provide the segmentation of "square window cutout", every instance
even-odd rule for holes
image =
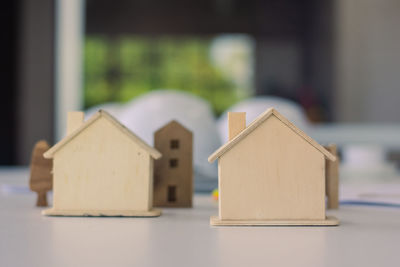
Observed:
[[[179,149],[179,146],[180,144],[178,139],[172,139],[170,142],[170,148],[173,149]]]
[[[170,158],[169,163],[170,168],[177,168],[178,166],[178,159],[171,159]]]

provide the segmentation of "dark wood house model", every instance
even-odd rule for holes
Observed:
[[[192,132],[181,125],[178,121],[173,120],[154,133],[154,147],[162,153],[163,157],[159,160],[155,161],[154,176],[154,198],[153,205],[160,207],[192,207],[193,183],[193,137]]]

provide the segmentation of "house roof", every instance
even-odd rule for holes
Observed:
[[[209,156],[208,160],[210,163],[214,161],[228,151],[243,139],[247,136],[266,120],[273,115],[277,118],[287,126],[311,145],[318,150],[328,159],[332,161],[336,161],[336,157],[333,155],[322,146],[298,128],[273,108],[271,108],[266,111],[257,117],[252,123],[236,136],[231,140],[217,150],[211,155]]]
[[[115,118],[105,111],[104,110],[100,110],[94,114],[91,118],[86,121],[78,128],[59,142],[56,144],[43,154],[45,158],[52,158],[57,151],[67,144],[84,130],[94,123],[94,122],[103,117],[109,121],[122,132],[125,134],[133,141],[146,151],[155,159],[161,158],[161,153],[146,143],[140,138],[127,128],[123,125]]]
[[[192,134],[192,131],[188,129],[176,120],[172,120],[166,124],[158,129],[155,133],[161,132],[161,131],[170,127],[176,126],[182,129],[191,134]]]

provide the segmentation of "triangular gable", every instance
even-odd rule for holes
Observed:
[[[297,127],[289,121],[282,115],[273,108],[271,108],[266,111],[257,117],[252,123],[236,136],[231,140],[217,150],[211,155],[209,156],[208,160],[210,163],[214,161],[228,151],[243,139],[247,136],[272,115],[279,119],[283,123],[287,126],[306,141],[311,145],[318,150],[328,159],[332,161],[336,161],[336,157],[333,155],[323,147]]]
[[[91,118],[86,121],[77,129],[63,139],[43,154],[45,158],[52,158],[57,151],[67,144],[74,138],[100,118],[103,117],[109,121],[122,132],[128,136],[128,137],[142,148],[148,152],[155,160],[161,157],[161,153],[146,143],[140,138],[127,128],[123,125],[116,119],[104,110],[100,110],[94,114]]]
[[[192,133],[192,131],[191,131],[184,126],[182,124],[175,120],[172,120],[157,130],[155,133],[157,133],[165,129],[170,127],[177,126],[180,128],[181,128],[187,132]]]

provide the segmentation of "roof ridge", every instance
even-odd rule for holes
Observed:
[[[161,158],[161,153],[157,150],[149,145],[120,122],[117,119],[104,110],[100,109],[98,111],[75,130],[73,132],[66,136],[56,144],[53,146],[43,154],[45,158],[52,158],[55,152],[57,151],[78,135],[85,129],[87,128],[101,117],[105,118],[129,137],[145,150],[155,159]]]
[[[174,123],[178,124],[178,126],[179,126],[183,129],[188,132],[193,133],[193,132],[184,125],[181,123],[176,119],[173,119],[168,122],[164,124],[155,131],[154,133],[156,133],[164,129]]]
[[[232,139],[222,146],[209,156],[208,161],[213,162],[214,161],[228,151],[248,135],[272,115],[273,115],[311,145],[322,153],[327,158],[330,160],[335,161],[336,157],[333,155],[314,140],[292,123],[282,115],[273,107],[268,109],[262,113],[255,119],[243,130]]]

